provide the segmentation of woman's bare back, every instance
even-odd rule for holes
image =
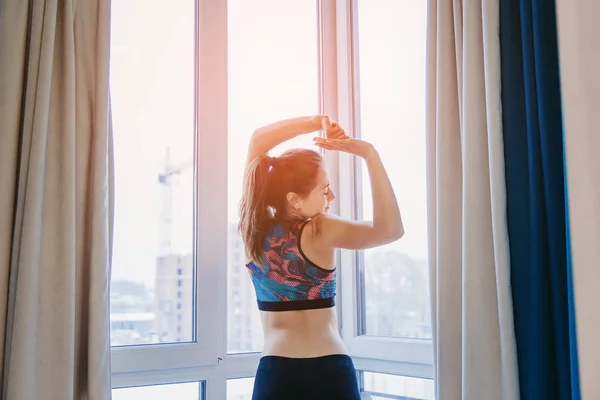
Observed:
[[[261,316],[265,339],[263,355],[274,355],[286,357],[301,358],[316,357],[333,354],[348,354],[347,350],[339,334],[335,308],[328,308],[324,309],[276,312],[261,311]]]
[[[261,318],[264,331],[265,343],[263,354],[299,358],[316,357],[333,354],[347,354],[348,352],[340,336],[337,320],[336,307],[321,309],[275,312],[261,311]],[[300,240],[303,252],[311,261],[325,269],[334,269],[335,249],[320,251],[313,241],[318,240],[313,223],[309,222],[303,231]]]

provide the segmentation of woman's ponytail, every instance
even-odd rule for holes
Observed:
[[[254,262],[260,265],[264,264],[264,257],[262,249],[265,236],[268,230],[273,217],[272,212],[268,204],[269,188],[269,170],[272,163],[272,158],[267,155],[262,155],[252,161],[248,167],[246,175],[244,179],[242,199],[240,203],[240,215],[239,230],[243,241],[248,252],[247,256]]]

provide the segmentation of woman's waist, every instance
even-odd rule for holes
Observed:
[[[338,332],[336,309],[333,307],[326,308],[304,310],[282,311],[260,311],[261,317],[262,325],[266,335],[300,335],[298,336],[318,335],[327,332]]]
[[[336,325],[331,323],[314,326],[306,326],[292,324],[290,327],[283,327],[279,324],[277,327],[263,326],[264,335],[265,339],[282,340],[307,340],[316,341],[320,340],[324,341],[331,340],[337,340],[340,336]]]
[[[331,326],[321,326],[321,329],[313,329],[305,327],[296,329],[266,328],[265,330],[263,355],[273,355],[302,358],[307,357],[316,357],[334,354],[347,354],[347,350],[337,330]]]
[[[321,357],[331,355],[349,355],[348,350],[339,336],[333,336],[326,338],[306,338],[299,340],[289,337],[284,337],[280,336],[276,337],[265,338],[264,348],[261,356],[275,356],[293,358],[308,358]]]

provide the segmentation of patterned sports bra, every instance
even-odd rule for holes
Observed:
[[[253,262],[246,264],[255,289],[259,309],[265,311],[283,311],[316,309],[333,307],[336,288],[336,269],[324,269],[311,262],[303,253],[300,240],[303,229],[308,221],[294,223],[291,227],[285,227],[279,223],[274,224],[266,236],[263,247],[266,263],[264,271]]]

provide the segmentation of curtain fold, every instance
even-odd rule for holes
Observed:
[[[502,140],[499,41],[499,5],[497,0],[480,1],[462,0],[447,1],[428,0],[427,77],[427,132],[428,228],[436,391],[436,399],[519,399],[519,393],[515,342],[509,281],[509,253],[506,224],[503,144]]]
[[[2,399],[107,399],[111,398],[110,379],[109,300],[112,197],[112,134],[109,107],[109,34],[110,2],[97,0],[64,1],[50,0],[3,0],[0,4],[0,217],[0,337],[3,341],[1,366]]]
[[[575,333],[569,323],[572,318],[573,309],[569,307],[569,283],[567,215],[565,192],[560,82],[557,50],[556,17],[553,2],[533,0],[503,0],[501,4],[501,37],[503,120],[505,148],[508,223],[511,254],[511,277],[521,394],[524,399],[565,399],[578,398],[577,377],[570,372],[577,358],[573,341]]]
[[[600,270],[599,266],[600,254],[600,159],[597,154],[600,147],[600,136],[598,132],[600,125],[600,53],[597,48],[600,41],[600,27],[597,18],[600,13],[600,2],[593,0],[578,1],[556,0],[560,73],[568,195],[568,215],[567,226],[571,241],[570,264],[572,273],[569,277],[569,287],[570,331],[577,329],[577,334],[571,336],[571,375],[579,378],[581,397],[585,399],[594,399],[600,394],[600,373],[597,365],[600,352],[600,314],[597,309],[600,302]],[[578,398],[579,387],[574,379],[573,398]]]

